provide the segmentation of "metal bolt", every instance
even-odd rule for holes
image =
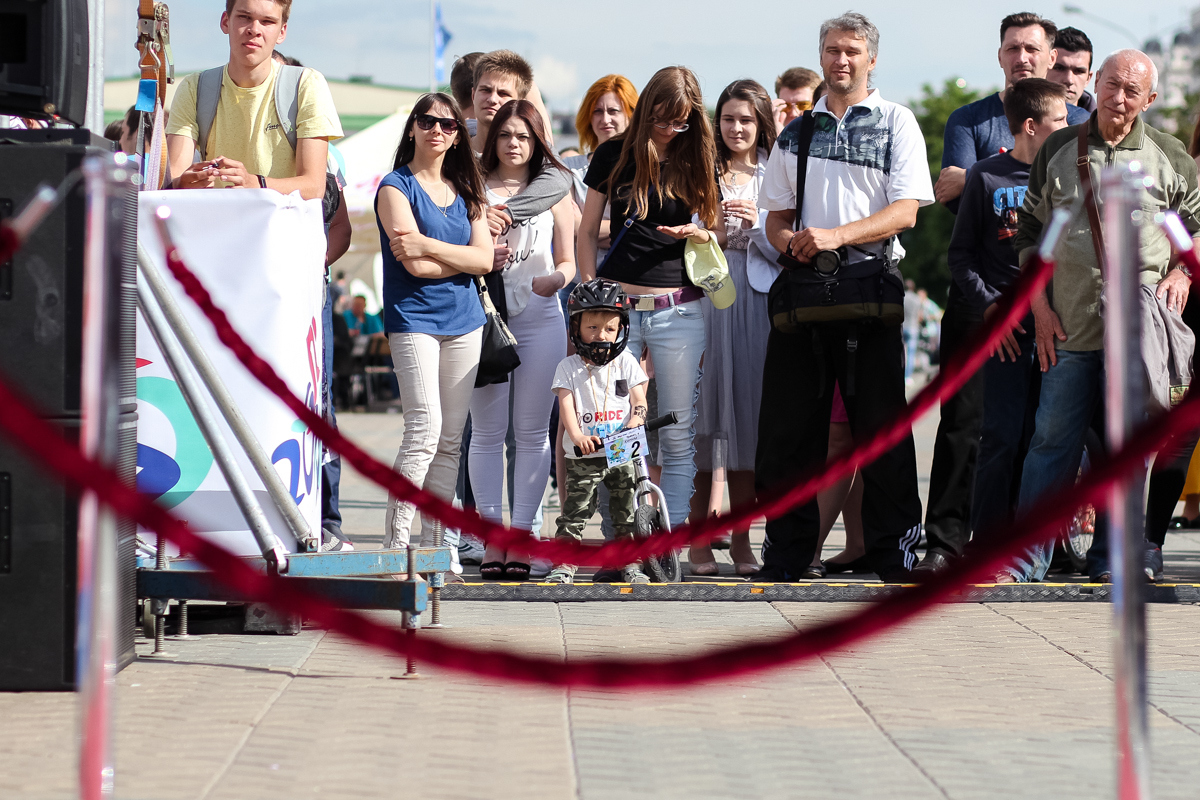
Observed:
[[[165,649],[164,645],[165,635],[165,615],[155,615],[155,642],[153,655],[159,656],[163,654]]]
[[[185,639],[190,638],[189,631],[189,609],[187,600],[178,600],[179,612],[179,627],[177,635],[173,638],[180,639]]]
[[[431,582],[431,611],[430,624],[426,627],[437,629],[442,628],[440,608],[440,596],[443,582],[440,574],[433,576],[437,579]],[[444,543],[444,529],[441,521],[435,521],[433,525],[433,546],[441,548]]]

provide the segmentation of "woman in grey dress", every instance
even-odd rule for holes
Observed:
[[[775,133],[770,96],[762,86],[751,80],[738,80],[726,87],[717,100],[718,179],[720,184],[723,219],[714,232],[725,253],[738,296],[733,305],[723,311],[704,303],[707,341],[697,407],[695,444],[697,472],[691,509],[694,522],[709,514],[713,470],[723,465],[714,463],[714,446],[723,453],[731,505],[735,507],[755,501],[754,470],[762,376],[770,327],[766,295],[779,270],[775,263],[778,253],[764,234],[765,212],[758,207],[758,196]],[[733,532],[730,551],[737,575],[751,574],[757,567],[747,528]],[[717,575],[718,568],[709,545],[692,547],[689,556],[693,575]],[[718,508],[722,498],[712,498]]]

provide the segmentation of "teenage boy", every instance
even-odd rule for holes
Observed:
[[[228,0],[220,21],[221,31],[229,36],[229,60],[222,71],[218,100],[209,131],[200,131],[197,108],[201,73],[194,73],[180,81],[172,105],[167,132],[168,157],[175,188],[262,188],[288,194],[297,190],[306,201],[325,196],[329,140],[342,137],[339,118],[323,75],[311,69],[303,69],[296,94],[295,147],[291,141],[276,109],[275,88],[281,65],[273,56],[276,45],[285,39],[292,0]],[[325,550],[353,549],[341,531],[337,501],[340,461],[336,459],[322,466],[322,524]],[[325,382],[329,376],[332,353],[332,299],[327,290],[323,318]],[[326,385],[322,390],[332,420],[332,407]],[[206,142],[196,162],[201,140]]]
[[[1017,280],[1020,270],[1013,243],[1017,230],[1017,211],[1024,201],[1031,163],[1047,136],[1067,125],[1067,93],[1063,86],[1045,79],[1031,78],[1016,82],[1006,94],[1004,103],[1008,124],[1015,141],[1013,149],[978,162],[968,170],[948,254],[950,272],[966,303],[986,321],[996,312],[998,298]],[[1033,317],[1031,312],[1005,339],[983,368],[984,386],[982,435],[975,474],[971,526],[976,532],[994,530],[1010,519],[1016,503],[1021,464],[1032,427],[1030,400],[1035,406],[1040,375],[1035,368]]]
[[[272,57],[275,45],[285,39],[292,0],[228,0],[220,21],[221,31],[229,36],[229,59],[222,76],[220,98],[200,161],[192,163],[201,137],[197,120],[197,96],[200,73],[194,73],[181,80],[172,104],[167,140],[171,171],[177,188],[270,188],[286,194],[299,190],[304,199],[320,199],[325,194],[328,141],[342,136],[339,118],[324,78],[316,70],[306,69],[299,83],[295,149],[290,143],[283,123],[276,112],[273,93],[280,66]]]

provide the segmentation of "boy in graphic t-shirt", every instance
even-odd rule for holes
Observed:
[[[635,481],[632,463],[608,468],[600,439],[621,429],[640,426],[646,422],[647,406],[645,390],[648,379],[635,357],[624,349],[628,339],[630,302],[617,282],[596,278],[575,288],[567,302],[570,318],[569,335],[577,353],[560,361],[551,387],[560,401],[560,415],[564,424],[564,448],[567,457],[566,498],[557,525],[557,537],[581,542],[583,528],[596,511],[598,484],[605,483],[611,494],[610,508],[616,537],[632,537]],[[549,583],[572,583],[577,567],[569,564],[557,565],[546,578]],[[635,563],[622,569],[624,582],[646,584],[650,580]]]
[[[1066,126],[1068,117],[1065,88],[1042,78],[1028,78],[1011,85],[1004,98],[1005,114],[1015,142],[1013,150],[978,161],[968,170],[949,249],[948,261],[953,280],[974,312],[986,320],[996,313],[998,299],[1019,277],[1018,257],[1011,244],[1016,233],[1016,209],[1022,205],[1029,179],[1030,165],[1048,135]],[[1022,430],[1031,429],[1030,408],[1035,405],[1039,383],[1035,360],[1033,314],[1027,314],[984,365],[983,420],[971,511],[971,527],[978,533],[993,529],[1007,519],[1015,505],[1020,463],[1024,461]]]

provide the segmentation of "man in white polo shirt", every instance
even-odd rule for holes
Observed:
[[[810,269],[819,252],[840,251],[843,263],[878,262],[881,276],[896,283],[898,298],[904,293],[896,265],[903,254],[897,236],[915,224],[918,207],[932,203],[934,198],[923,136],[910,109],[884,100],[867,84],[878,55],[879,31],[862,14],[848,13],[824,23],[820,29],[821,63],[828,91],[814,106],[799,217],[797,221],[797,171],[807,115],[794,120],[780,135],[767,167],[759,203],[770,212],[765,227],[774,246],[798,260],[795,270]],[[765,367],[755,479],[760,496],[825,463],[835,380],[841,392],[856,441],[863,441],[904,409],[904,349],[900,326],[873,321],[803,323],[794,333],[771,330]],[[921,512],[912,432],[897,445],[860,472],[864,483],[862,518],[868,566],[886,582],[905,581],[916,560],[913,549],[919,539]],[[822,575],[810,567],[818,544],[820,517],[816,499],[768,522],[763,568],[750,580],[784,582]]]

